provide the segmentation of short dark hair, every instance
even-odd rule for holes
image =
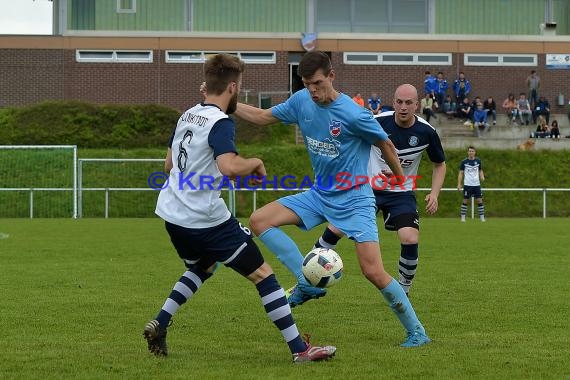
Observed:
[[[297,72],[300,77],[305,78],[313,76],[321,68],[324,74],[324,75],[328,75],[332,69],[332,64],[330,59],[328,55],[321,51],[312,51],[305,54],[302,58],[299,64]]]
[[[245,68],[245,63],[236,56],[228,54],[222,53],[211,56],[204,64],[204,74],[206,82],[207,92],[216,95],[221,95],[225,90],[230,82],[239,80]]]
[[[476,148],[472,145],[470,145],[469,147],[468,145],[468,150],[471,149],[475,150],[476,152]]]

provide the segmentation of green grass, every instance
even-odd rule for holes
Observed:
[[[157,359],[149,354],[141,334],[144,324],[155,315],[184,269],[173,251],[160,219],[35,219],[0,219],[0,236],[2,349],[0,355],[0,379],[65,378],[89,379],[222,378],[245,379],[301,378],[314,379],[399,379],[410,378],[441,379],[570,378],[567,362],[570,283],[567,278],[570,261],[566,246],[568,219],[490,219],[485,223],[431,217],[423,219],[419,270],[411,295],[414,306],[434,342],[420,349],[400,349],[405,333],[381,297],[359,272],[352,243],[344,239],[338,247],[345,264],[345,278],[324,298],[293,309],[300,330],[311,333],[314,342],[337,345],[337,356],[329,362],[296,366],[290,363],[290,354],[279,333],[266,317],[254,287],[229,269],[222,267],[176,315],[169,334],[170,357]],[[394,234],[381,231],[384,263],[391,273],[395,273],[400,246]],[[305,233],[293,228],[286,229],[306,252],[322,229]],[[277,260],[262,247],[284,288],[294,280]]]

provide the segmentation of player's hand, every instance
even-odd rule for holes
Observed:
[[[267,174],[263,161],[259,160],[259,162],[258,166],[254,169],[252,173],[251,172],[250,183],[253,185],[258,185],[262,184],[264,179],[266,178]]]
[[[426,195],[425,200],[427,202],[426,207],[426,212],[429,214],[434,214],[437,212],[438,208],[438,200],[437,196],[434,195],[430,193],[431,194]]]
[[[389,178],[394,175],[392,171],[387,169],[383,169],[380,174],[386,177],[387,178]]]

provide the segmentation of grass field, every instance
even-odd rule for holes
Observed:
[[[411,351],[399,347],[405,333],[379,294],[360,274],[350,241],[342,241],[338,248],[345,263],[345,276],[324,298],[293,309],[300,330],[312,333],[313,342],[337,345],[337,356],[329,362],[292,365],[288,348],[264,312],[254,287],[229,269],[221,268],[177,314],[169,331],[170,356],[157,359],[148,353],[141,333],[145,323],[154,317],[184,269],[171,247],[160,220],[150,219],[0,219],[0,312],[2,324],[0,359],[0,379],[66,378],[83,379],[230,379],[381,379],[503,379],[570,378],[568,356],[570,301],[568,238],[569,219],[490,219],[485,223],[469,220],[463,225],[456,219],[423,218],[419,270],[411,295],[416,310],[434,343]],[[393,233],[382,232],[384,263],[392,274],[396,271],[399,244]],[[321,230],[304,233],[289,227],[288,231],[306,252]],[[292,278],[264,247],[264,252],[284,287],[292,285]]]

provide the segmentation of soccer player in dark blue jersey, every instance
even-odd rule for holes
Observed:
[[[479,217],[481,222],[485,222],[485,211],[482,197],[481,182],[485,180],[485,177],[481,161],[476,155],[476,149],[472,146],[468,146],[468,157],[461,161],[458,176],[458,183],[457,187],[459,191],[463,190],[463,199],[460,210],[461,222],[465,222],[466,218],[468,200],[475,197],[477,204]]]
[[[391,173],[380,151],[372,147],[368,169],[369,177],[378,179],[373,185],[377,208],[377,212],[382,211],[386,230],[397,232],[401,245],[401,252],[399,262],[399,283],[407,294],[417,271],[419,252],[418,248],[419,238],[419,217],[414,189],[422,154],[424,150],[433,164],[431,190],[425,197],[426,204],[425,209],[428,214],[434,214],[438,208],[438,198],[446,173],[445,155],[437,132],[425,119],[414,115],[418,108],[418,96],[416,88],[408,83],[398,87],[394,96],[394,111],[384,112],[377,116],[377,120],[395,145],[404,173],[404,178],[398,181],[390,180]],[[334,249],[341,235],[336,227],[329,225],[314,246]]]

